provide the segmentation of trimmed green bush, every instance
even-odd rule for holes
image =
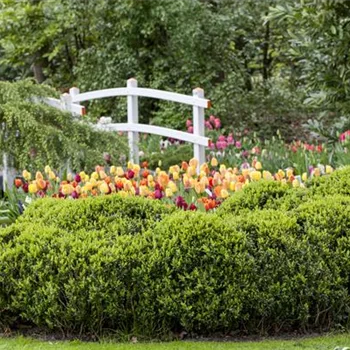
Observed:
[[[128,197],[124,198],[118,194],[113,194],[108,196],[90,197],[85,199],[73,200],[63,200],[52,198],[46,198],[36,201],[25,210],[24,215],[19,218],[19,222],[26,223],[34,222],[49,225],[69,231],[74,232],[77,230],[105,230],[106,232],[118,230],[122,233],[139,233],[151,227],[155,222],[160,221],[165,214],[169,214],[177,209],[173,206],[168,206],[158,201],[146,199],[141,197]]]
[[[218,208],[217,212],[219,215],[226,214],[242,214],[252,210],[265,209],[279,209],[288,210],[302,202],[307,195],[307,190],[302,188],[294,189],[280,182],[275,181],[261,180],[261,181],[253,183],[226,199],[222,205]]]
[[[328,176],[316,177],[313,178],[308,186],[312,194],[323,195],[333,195],[335,194],[350,195],[350,166],[348,166],[337,170]]]
[[[195,212],[174,211],[157,202],[138,198],[122,198],[118,196],[109,196],[83,201],[42,200],[31,206],[20,221],[0,231],[0,322],[23,321],[65,332],[98,333],[109,330],[157,336],[173,331],[182,331],[205,334],[244,330],[250,333],[343,325],[347,324],[350,304],[349,295],[349,253],[350,249],[346,210],[347,200],[335,200],[331,210],[327,209],[327,199],[310,201],[289,212],[274,210],[257,210],[240,215],[226,215],[224,221],[221,215]],[[146,229],[131,233],[127,225],[129,218],[144,223]],[[112,217],[113,226],[99,218],[104,215]],[[331,239],[323,239],[328,229]]]

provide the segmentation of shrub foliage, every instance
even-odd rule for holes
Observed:
[[[11,325],[22,322],[55,330],[85,334],[102,333],[108,330],[153,336],[158,336],[184,330],[191,333],[211,334],[215,332],[261,332],[275,333],[281,330],[308,329],[321,329],[348,324],[350,305],[349,290],[350,252],[349,197],[339,194],[326,197],[304,190],[293,192],[285,186],[272,182],[262,182],[246,188],[224,204],[218,213],[182,212],[158,202],[140,198],[126,198],[116,195],[73,201],[54,199],[37,200],[16,223],[0,231],[0,325]]]

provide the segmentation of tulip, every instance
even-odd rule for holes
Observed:
[[[236,141],[235,145],[236,147],[236,148],[240,149],[242,146],[240,141]]]
[[[29,189],[28,183],[23,183],[22,188],[25,193],[28,193]]]
[[[135,175],[135,172],[133,170],[129,169],[126,173],[126,178],[129,179],[133,179]]]
[[[226,189],[222,189],[220,192],[220,197],[224,199],[228,197],[229,195],[228,191]]]
[[[102,182],[100,186],[99,187],[100,192],[104,193],[102,194],[107,194],[111,193],[111,189],[110,188],[106,182]]]
[[[198,160],[196,158],[192,158],[189,162],[189,166],[192,167],[197,168],[198,164]]]
[[[192,120],[188,119],[186,122],[186,126],[188,129],[191,125],[192,127]]]
[[[213,167],[217,167],[218,165],[218,161],[214,156],[211,160],[211,166]]]
[[[47,175],[48,174],[52,171],[51,170],[50,166],[46,165],[44,169],[44,171]]]
[[[56,176],[54,172],[52,171],[50,171],[48,175],[49,179],[51,180],[55,180],[56,178]]]
[[[22,186],[23,184],[22,180],[17,178],[14,180],[15,187],[18,188]]]
[[[159,199],[160,200],[163,196],[162,191],[158,189],[157,190],[156,189],[154,193],[155,195],[155,199]]]
[[[261,170],[262,168],[262,166],[261,161],[260,163],[259,161],[255,163],[255,169],[257,170]]]
[[[166,197],[172,197],[173,195],[173,190],[172,192],[171,188],[166,188],[165,193]]]
[[[294,188],[300,187],[300,183],[298,179],[294,179],[292,182],[293,189]]]
[[[47,187],[46,181],[45,181],[42,179],[38,179],[36,182],[39,189],[41,190],[45,190]]]
[[[79,196],[77,192],[75,191],[73,191],[71,195],[72,198],[74,199],[78,199]]]
[[[34,182],[30,184],[28,188],[29,193],[33,194],[37,192],[38,190],[38,188],[35,182]]]
[[[69,182],[73,181],[73,175],[70,173],[67,174],[67,179]]]
[[[193,126],[191,126],[187,128],[187,132],[189,133],[193,133],[194,129]]]
[[[325,168],[325,173],[328,174],[332,173],[334,169],[330,166],[328,164]]]
[[[64,195],[68,195],[72,194],[72,193],[74,190],[73,186],[70,184],[66,184],[62,186],[62,192]]]

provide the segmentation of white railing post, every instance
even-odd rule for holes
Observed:
[[[204,136],[205,134],[205,128],[204,109],[203,107],[195,106],[193,106],[193,134],[197,136]],[[197,171],[199,171],[199,166],[205,162],[205,146],[194,143],[194,158],[198,159],[199,165]],[[197,88],[193,90],[193,96],[199,98],[204,98],[204,93],[203,89],[199,88]]]
[[[8,158],[7,153],[4,152],[3,155],[3,185],[2,183],[3,191],[5,192],[9,185],[8,180]]]
[[[138,105],[138,97],[133,95],[128,94],[127,99],[127,108],[128,124],[138,124],[139,120]],[[134,164],[139,164],[139,150],[138,146],[139,136],[138,132],[130,131],[128,133],[128,139],[130,154],[129,158]],[[132,78],[127,81],[127,88],[137,88],[137,79]]]
[[[64,93],[61,97],[61,102],[64,110],[71,113],[72,111],[72,95],[67,93]],[[70,159],[68,158],[66,163],[67,173],[71,173],[70,163]],[[71,88],[70,91],[68,92],[71,92]]]
[[[65,94],[61,95],[61,103],[64,111],[71,112],[72,98],[73,97],[69,94],[67,93],[63,93]]]
[[[75,87],[73,87],[69,89],[69,94],[72,98],[73,100],[74,96],[79,95],[80,91],[79,88]],[[80,105],[80,103],[78,102],[75,103]]]

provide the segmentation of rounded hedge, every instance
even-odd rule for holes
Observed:
[[[302,188],[293,189],[279,181],[261,180],[261,181],[250,184],[240,191],[235,193],[224,201],[222,205],[218,208],[217,212],[219,215],[230,214],[243,214],[252,210],[267,209],[275,209],[288,210],[300,204],[307,196],[307,190]]]
[[[327,206],[327,199],[308,202],[289,212],[277,210],[256,210],[241,216],[226,215],[224,221],[221,215],[195,212],[173,211],[160,203],[137,198],[123,198],[116,196],[80,201],[43,200],[32,205],[20,221],[0,231],[0,322],[14,323],[22,321],[66,332],[101,333],[107,329],[115,331],[156,336],[177,330],[205,334],[244,330],[250,333],[341,325],[346,325],[350,306],[349,293],[349,264],[347,259],[350,249],[346,210],[347,200],[334,201],[331,211]],[[131,233],[125,224],[128,219],[140,219],[147,229]],[[112,217],[113,227],[101,219],[105,215]],[[323,239],[328,229],[331,239]],[[332,231],[335,224],[342,228]]]
[[[313,178],[308,185],[312,194],[321,195],[333,195],[335,194],[350,195],[350,165],[341,169],[339,169],[330,174],[326,176],[316,177]]]

